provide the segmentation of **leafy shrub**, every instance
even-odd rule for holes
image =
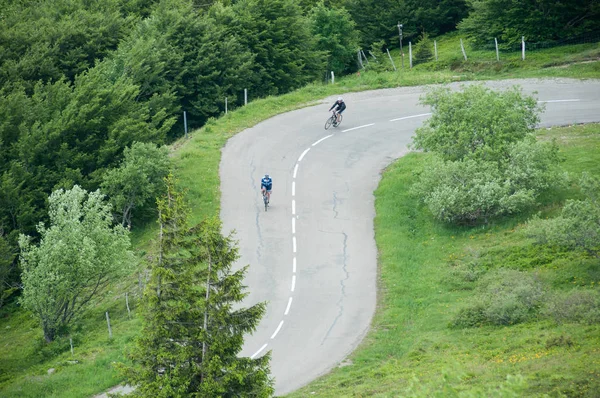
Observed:
[[[504,215],[517,213],[535,204],[538,197],[546,190],[564,180],[554,165],[558,160],[554,147],[545,147],[539,144],[520,142],[510,148],[508,157],[500,165],[496,162],[467,159],[459,161],[444,161],[436,158],[422,173],[418,183],[413,186],[412,190],[430,210],[436,219],[450,223],[474,223],[480,221],[487,222],[489,218]]]
[[[415,148],[433,152],[437,155],[421,175],[419,182],[412,189],[428,207],[436,218],[444,222],[461,224],[467,223],[486,222],[492,217],[517,213],[535,204],[538,197],[549,188],[563,184],[566,179],[561,174],[558,165],[560,160],[556,143],[547,145],[536,142],[533,130],[539,119],[538,114],[540,109],[533,98],[523,96],[518,88],[499,93],[482,86],[475,85],[463,88],[463,92],[451,92],[449,88],[434,89],[421,99],[422,103],[432,107],[432,117],[416,133],[413,144]]]
[[[544,296],[543,284],[535,277],[521,271],[501,269],[484,276],[481,280],[476,297],[477,304],[461,309],[452,322],[451,326],[460,328],[477,326],[486,324],[493,325],[512,325],[526,321],[539,312]]]
[[[460,309],[458,313],[455,317],[451,323],[451,326],[457,328],[467,328],[480,326],[488,323],[487,318],[485,314],[485,308],[481,305],[475,305],[477,306],[468,307]]]
[[[525,234],[534,239],[537,244],[544,245],[552,245],[574,250],[583,251],[595,256],[600,256],[600,179],[584,173],[580,182],[582,192],[585,196],[585,200],[568,200],[563,209],[560,216],[549,220],[541,220],[538,216],[529,222],[525,230]]]
[[[551,297],[543,311],[545,315],[549,316],[554,319],[557,323],[584,323],[589,324],[600,323],[600,292],[593,290],[575,290],[563,295],[556,295]]]
[[[559,336],[550,337],[547,341],[546,344],[546,348],[559,347],[572,347],[574,344],[570,336],[561,335]]]
[[[502,92],[494,91],[481,85],[463,86],[461,92],[452,92],[449,87],[434,88],[421,98],[421,104],[432,106],[432,116],[416,131],[413,143],[414,148],[437,153],[445,160],[462,160],[466,158],[490,161],[499,161],[506,157],[511,145],[532,135],[539,120],[540,107],[533,97],[523,95],[517,86]]]

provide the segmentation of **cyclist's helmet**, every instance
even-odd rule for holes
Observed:
[[[268,178],[266,179],[270,178],[269,174],[265,174],[264,178]]]
[[[341,97],[338,97],[337,101],[340,102],[344,101],[342,100],[344,99],[340,96]]]

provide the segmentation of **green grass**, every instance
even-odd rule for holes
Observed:
[[[471,80],[554,76],[587,78],[600,77],[600,62],[577,63],[598,56],[598,45],[557,49],[532,53],[525,62],[518,61],[518,53],[499,64],[489,60],[489,53],[482,52],[481,61],[473,54],[465,64],[451,47],[456,48],[458,36],[451,35],[439,41],[440,61],[408,68],[408,60],[403,71],[363,71],[359,74],[336,79],[336,85],[312,84],[283,96],[260,99],[208,123],[201,129],[192,132],[189,139],[181,139],[172,145],[172,157],[176,174],[182,187],[188,191],[187,197],[192,211],[190,222],[195,223],[207,216],[218,214],[220,199],[218,167],[222,148],[227,139],[239,132],[277,114],[308,106],[325,97],[341,93],[383,88]],[[100,392],[119,382],[119,376],[110,364],[114,361],[123,361],[125,346],[139,333],[141,322],[135,317],[136,303],[132,295],[137,291],[138,273],[116,284],[105,296],[99,299],[73,332],[76,364],[65,364],[71,357],[67,340],[63,339],[47,346],[41,342],[42,334],[38,325],[30,316],[11,306],[0,309],[0,396],[49,396],[88,397],[95,392]],[[388,319],[367,340],[365,347],[372,346],[374,351],[356,353],[355,365],[346,370],[355,369],[356,380],[342,382],[351,386],[369,375],[395,374],[396,364],[404,357],[387,353],[384,342],[389,338],[398,345],[398,350],[408,353],[418,346],[393,334],[399,324],[389,321],[401,316],[401,324],[413,331],[423,320],[416,316],[431,307],[444,316],[446,309],[441,303],[454,301],[454,293],[435,293],[438,282],[431,282],[411,292],[411,285],[398,280],[407,292],[402,298],[381,302],[376,320]],[[156,223],[150,222],[141,228],[133,229],[132,240],[141,257],[152,250],[151,242],[156,234]],[[426,216],[418,212],[400,223],[420,232],[427,225]],[[412,261],[432,264],[439,260],[439,254],[414,253]],[[402,255],[389,253],[386,261],[392,269],[401,267],[408,261]],[[598,168],[596,159],[591,153],[587,159],[578,156],[581,168]],[[432,231],[443,233],[445,228],[431,224],[431,236],[423,237],[428,246],[438,242]],[[128,290],[135,319],[128,320],[123,296]],[[114,339],[108,340],[104,312],[110,313]],[[420,167],[419,159],[410,156],[404,165]],[[410,380],[413,374],[406,370],[402,380]],[[412,308],[415,312],[407,315],[402,312],[404,307]],[[402,273],[417,274],[417,270],[403,269]],[[47,375],[48,368],[56,368],[56,374]],[[393,387],[399,380],[385,379]],[[393,217],[389,215],[378,215],[378,226],[382,218]],[[387,385],[382,383],[378,391],[386,391]],[[400,68],[400,60],[396,51],[396,65]],[[575,158],[578,150],[575,146],[571,154]],[[560,67],[550,66],[551,62],[557,62]],[[363,363],[370,369],[356,367]],[[459,231],[462,236],[471,232]],[[379,334],[384,329],[390,333]]]
[[[518,219],[504,219],[493,225],[473,228],[453,228],[434,222],[430,214],[408,193],[415,180],[415,172],[424,167],[426,155],[413,153],[402,158],[386,170],[376,194],[376,210],[375,229],[380,263],[379,302],[371,331],[350,359],[352,365],[338,368],[290,396],[355,397],[432,396],[436,391],[441,397],[468,392],[476,396],[490,396],[499,389],[521,396],[574,396],[593,397],[600,389],[600,324],[557,324],[550,318],[541,316],[525,323],[509,326],[488,326],[460,329],[448,327],[458,311],[475,300],[477,283],[463,277],[466,264],[475,262],[476,271],[486,272],[503,267],[517,269],[537,276],[543,283],[549,295],[574,289],[597,289],[600,282],[600,259],[533,246],[520,235],[522,225]],[[541,130],[540,139],[557,139],[565,158],[564,167],[575,175],[585,170],[600,176],[600,124]]]

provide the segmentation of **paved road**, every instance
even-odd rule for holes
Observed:
[[[376,304],[377,256],[373,230],[374,204],[373,192],[377,186],[381,170],[393,160],[405,154],[413,132],[426,119],[429,110],[417,104],[424,88],[401,88],[343,95],[348,106],[341,127],[325,131],[323,127],[333,98],[319,105],[280,115],[242,132],[228,141],[221,161],[222,217],[226,231],[236,229],[240,242],[241,264],[251,264],[246,280],[249,289],[248,305],[268,300],[268,310],[255,334],[247,337],[242,356],[259,356],[272,349],[271,365],[278,396],[293,391],[341,363],[367,333]],[[489,86],[502,89],[518,82],[528,94],[537,91],[537,99],[546,102],[546,111],[542,118],[542,126],[600,121],[600,80],[577,81],[564,79],[491,82]],[[259,180],[265,172],[272,175],[274,182],[271,208],[265,213],[259,191]]]

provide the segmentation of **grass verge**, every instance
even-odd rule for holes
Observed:
[[[290,396],[346,397],[431,396],[533,396],[571,396],[592,397],[600,391],[600,323],[557,322],[552,311],[540,310],[523,322],[498,326],[452,327],[460,310],[478,304],[483,280],[486,276],[501,277],[500,269],[509,269],[520,281],[534,279],[542,286],[545,300],[578,292],[598,292],[600,281],[600,259],[549,248],[533,246],[520,235],[523,220],[508,218],[491,225],[469,228],[450,227],[437,223],[408,191],[415,182],[415,172],[424,167],[426,155],[413,153],[402,158],[386,170],[376,194],[376,210],[375,229],[380,263],[379,304],[369,335],[350,359],[351,365],[338,368]],[[600,176],[600,124],[540,130],[541,140],[557,139],[568,171],[575,176],[585,170]],[[576,191],[565,197],[578,196]]]

